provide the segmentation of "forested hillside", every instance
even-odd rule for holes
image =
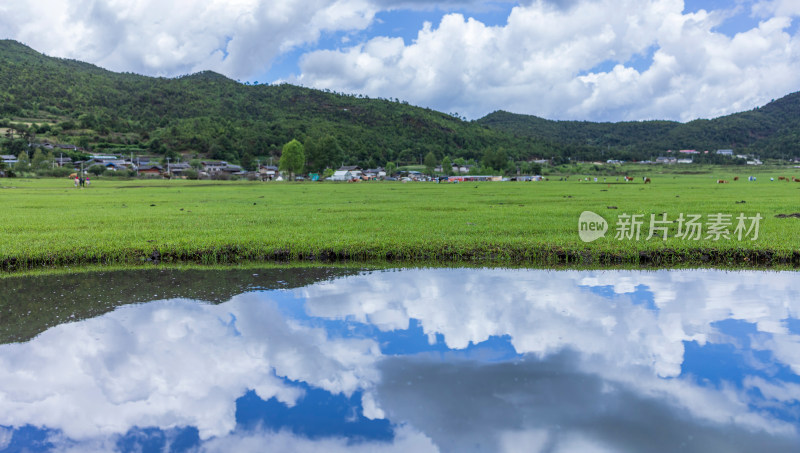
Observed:
[[[667,149],[703,149],[734,148],[738,152],[756,151],[763,156],[797,156],[797,135],[800,128],[800,103],[796,93],[756,110],[712,120],[695,121],[685,124],[664,121],[617,123],[561,122],[497,111],[478,121],[467,121],[439,112],[410,105],[398,99],[375,99],[315,90],[289,85],[245,85],[210,71],[171,79],[111,72],[86,63],[49,57],[14,41],[0,41],[0,152],[16,154],[30,142],[70,143],[95,152],[144,153],[186,158],[203,157],[250,165],[255,161],[279,157],[282,145],[296,138],[305,144],[309,171],[346,164],[372,167],[392,161],[400,165],[418,163],[430,152],[437,158],[522,161],[534,158],[611,159],[648,159],[663,153]]]
[[[763,107],[710,120],[697,120],[686,123],[659,121],[600,123],[569,121],[550,121],[533,116],[514,114],[502,111],[495,112],[479,120],[478,123],[513,134],[517,137],[529,137],[556,143],[564,149],[572,149],[572,155],[585,154],[594,155],[600,150],[617,158],[630,159],[661,153],[666,150],[693,149],[701,150],[734,149],[738,153],[750,153],[765,157],[784,158],[800,156],[800,93],[793,93]]]
[[[13,41],[0,41],[0,116],[6,124],[25,122],[28,126],[36,124],[35,131],[18,131],[18,135],[28,133],[37,139],[85,145],[94,151],[114,149],[146,150],[160,154],[192,154],[239,163],[246,156],[260,158],[277,157],[283,145],[295,137],[305,143],[311,169],[347,164],[380,165],[386,162],[417,163],[431,150],[439,159],[445,156],[480,159],[486,149],[505,148],[512,157],[520,159],[541,154],[532,140],[515,139],[511,135],[438,112],[409,105],[398,100],[362,98],[287,85],[244,85],[209,71],[173,79],[155,78],[110,72],[85,63],[47,57]]]

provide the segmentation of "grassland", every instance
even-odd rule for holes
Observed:
[[[777,181],[778,174],[758,174],[758,182],[733,181],[733,174],[665,175],[654,177],[651,184],[617,182],[615,177],[607,177],[607,182],[579,182],[575,176],[568,181],[441,184],[425,183],[284,183],[142,180],[93,180],[91,188],[75,189],[69,179],[0,179],[0,269],[7,271],[92,264],[132,265],[156,262],[218,264],[252,261],[364,261],[527,264],[547,265],[564,263],[658,265],[790,265],[800,263],[800,218],[774,216],[800,212],[800,183]],[[689,240],[673,238],[678,224],[670,224],[670,238],[645,240],[651,213],[660,217],[663,212],[673,221],[680,214],[722,214],[761,216],[758,239]],[[610,228],[605,238],[587,244],[579,240],[578,219],[582,211],[592,211],[606,218]],[[645,223],[639,240],[616,240],[613,235],[619,214],[644,214]],[[731,184],[715,184],[718,177],[731,180]]]

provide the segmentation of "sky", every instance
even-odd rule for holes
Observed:
[[[86,61],[114,71],[173,77],[211,69],[243,83],[288,83],[345,93],[397,99],[474,120],[499,109],[559,120],[617,121],[663,119],[683,121],[721,116],[757,107],[800,89],[800,1],[791,0],[525,0],[521,2],[466,0],[55,0],[5,0],[0,3],[0,38],[14,39],[48,55]]]

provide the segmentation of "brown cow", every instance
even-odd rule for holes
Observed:
[[[717,179],[717,184],[725,184],[729,183],[729,181],[720,179],[718,181]]]
[[[652,183],[651,182],[651,181],[649,177],[648,177],[644,179],[644,184]]]
[[[735,181],[738,181],[739,179],[739,177],[737,176],[736,177],[735,176],[733,180]]]
[[[782,176],[778,177],[778,180],[786,180],[786,178],[787,177]]]

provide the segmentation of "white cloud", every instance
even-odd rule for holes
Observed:
[[[334,453],[339,452],[374,452],[378,453],[405,452],[433,453],[440,451],[425,435],[408,427],[399,427],[395,432],[395,438],[390,442],[364,442],[354,443],[345,438],[310,439],[283,432],[274,433],[261,431],[246,433],[234,433],[228,436],[213,439],[201,446],[199,452],[229,452],[233,451],[242,453],[271,451],[296,452],[318,452],[322,451]]]
[[[797,400],[800,385],[746,375],[743,388],[704,386],[682,374],[685,341],[735,343],[716,327],[719,321],[733,319],[754,324],[757,333],[749,336],[754,350],[771,353],[776,361],[800,373],[797,334],[789,331],[783,320],[800,316],[800,281],[791,272],[728,272],[706,270],[639,272],[466,269],[420,269],[391,272],[377,272],[318,283],[292,291],[247,293],[217,306],[177,300],[127,306],[91,320],[57,326],[26,343],[0,345],[0,426],[45,426],[63,431],[63,449],[100,451],[134,426],[198,427],[205,451],[254,451],[271,445],[276,451],[335,450],[354,446],[339,438],[308,439],[290,434],[234,429],[235,400],[253,387],[262,399],[274,398],[293,406],[303,394],[279,378],[284,377],[335,393],[362,391],[363,416],[388,419],[394,428],[393,442],[354,444],[365,451],[470,451],[477,445],[490,451],[513,450],[524,442],[550,452],[573,448],[641,452],[656,434],[664,436],[663,450],[674,451],[679,438],[691,429],[711,450],[728,451],[730,445],[773,445],[773,451],[793,451],[797,441],[796,426],[751,406],[756,388],[764,397],[763,407]],[[448,347],[459,349],[502,335],[523,357],[518,360],[471,360],[454,353],[408,356],[382,355],[376,340],[324,330],[319,318],[372,324],[382,331],[403,330],[415,319],[429,339],[441,336]],[[309,318],[292,316],[297,302],[290,296],[302,296]],[[653,308],[644,305],[638,293],[644,289],[652,294]],[[653,434],[615,437],[612,432]],[[0,443],[9,441],[8,432],[0,431]]]
[[[408,46],[398,40],[379,36],[359,45],[339,50],[315,50],[301,57],[302,74],[296,81],[309,86],[359,92],[375,96],[400,97],[419,104],[478,117],[498,108],[552,118],[607,120],[672,119],[686,120],[702,117],[712,117],[747,109],[800,89],[795,75],[800,69],[800,37],[785,33],[790,21],[782,16],[763,21],[758,27],[731,37],[714,31],[726,14],[705,12],[684,13],[682,0],[583,0],[562,9],[542,0],[514,8],[504,26],[490,26],[458,14],[446,14],[436,28],[428,23]],[[646,69],[636,69],[628,63],[634,56],[647,56],[653,51],[653,60]],[[604,61],[618,63],[611,71],[594,71]]]
[[[50,55],[88,61],[113,70],[171,76],[211,69],[236,79],[252,79],[265,74],[276,59],[295,49],[310,49],[300,59],[301,74],[285,78],[303,85],[405,100],[447,112],[457,112],[475,118],[500,109],[558,119],[600,120],[687,119],[718,116],[748,109],[800,89],[800,35],[790,35],[791,21],[800,15],[797,0],[775,0],[756,2],[748,13],[741,2],[730,9],[685,13],[683,0],[539,0],[518,2],[502,25],[490,26],[461,14],[446,14],[438,24],[427,24],[410,44],[395,36],[372,36],[369,28],[378,12],[402,9],[459,10],[478,11],[499,5],[473,0],[408,1],[368,0],[209,0],[201,2],[182,0],[44,0],[36,2],[14,1],[0,3],[0,27],[3,37],[14,38]],[[764,19],[759,26],[732,37],[714,30],[735,12]],[[349,47],[314,51],[322,33],[357,32],[367,40]],[[353,43],[356,35],[342,37],[342,43]]]
[[[123,434],[135,426],[169,428],[187,426],[196,426],[202,438],[225,435],[235,428],[235,400],[252,388],[264,401],[273,397],[291,407],[302,395],[301,391],[284,383],[281,377],[302,381],[334,393],[349,394],[379,379],[373,365],[380,352],[375,341],[359,339],[329,339],[324,330],[300,326],[283,317],[271,301],[246,293],[223,305],[202,305],[192,301],[173,300],[125,307],[103,316],[80,323],[64,324],[46,331],[28,343],[0,345],[0,407],[0,425],[19,426],[30,424],[62,430],[71,439],[86,439],[100,435]]]
[[[246,78],[266,71],[275,57],[297,46],[315,42],[323,31],[363,29],[370,23],[376,9],[365,0],[212,0],[208,1],[168,0],[43,0],[38,2],[17,1],[0,4],[0,29],[6,37],[13,38],[50,55],[88,61],[113,70],[170,76],[210,69],[235,78]]]
[[[728,342],[714,325],[719,321],[731,319],[751,323],[770,340],[754,343],[753,348],[771,352],[776,360],[800,375],[800,355],[797,336],[788,332],[782,320],[800,316],[800,282],[787,273],[739,272],[731,285],[731,275],[723,271],[595,272],[561,272],[486,270],[432,270],[428,269],[350,277],[317,284],[298,290],[306,300],[306,309],[311,316],[338,319],[349,319],[373,324],[386,331],[407,328],[411,318],[419,320],[424,333],[431,337],[440,334],[449,348],[459,349],[482,342],[493,336],[508,336],[517,353],[547,357],[565,350],[573,350],[593,359],[584,361],[586,369],[650,395],[666,395],[701,418],[723,422],[738,413],[738,422],[766,429],[786,430],[786,425],[771,424],[747,414],[744,395],[733,392],[708,392],[676,378],[681,374],[684,361],[684,342]],[[652,293],[657,312],[635,303],[630,294],[642,284]],[[610,306],[609,299],[590,292],[589,287],[611,287],[621,297]]]

